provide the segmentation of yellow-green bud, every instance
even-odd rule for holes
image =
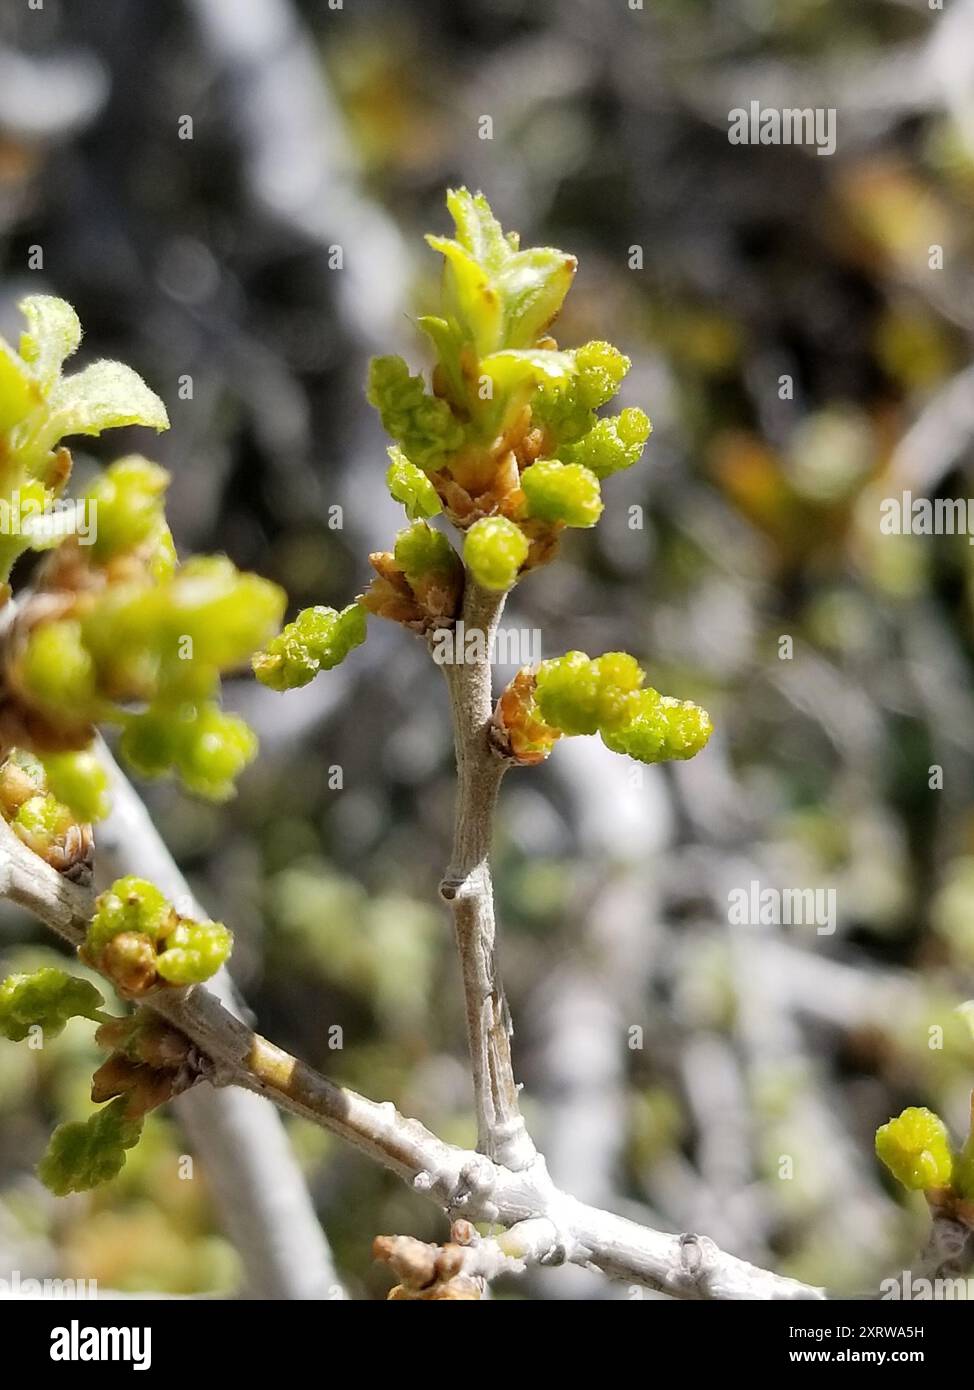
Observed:
[[[476,521],[466,533],[464,549],[464,563],[476,582],[486,589],[497,591],[509,589],[515,582],[519,571],[529,553],[529,542],[520,528],[513,522],[502,516],[489,516]]]
[[[442,504],[430,478],[399,449],[395,446],[387,450],[391,461],[386,476],[386,482],[391,496],[403,504],[408,518],[414,520],[433,517],[442,511]]]
[[[875,1144],[877,1155],[897,1180],[909,1190],[933,1190],[951,1186],[953,1163],[947,1130],[939,1116],[926,1107],[910,1107],[877,1130]]]
[[[578,463],[563,463],[557,460],[539,460],[523,471],[521,485],[528,503],[528,516],[573,527],[587,528],[596,525],[603,509],[598,479],[592,471]]]

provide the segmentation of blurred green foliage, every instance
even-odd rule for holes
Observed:
[[[626,781],[623,760],[558,759],[507,781],[494,871],[524,1097],[557,1175],[578,1148],[604,1201],[651,1206],[670,1229],[700,1229],[749,1258],[858,1294],[915,1258],[929,1224],[923,1200],[890,1184],[872,1152],[875,1129],[910,1106],[929,1106],[962,1136],[974,1073],[972,991],[974,552],[966,536],[882,535],[880,501],[901,495],[967,498],[974,461],[962,403],[971,395],[974,152],[961,105],[919,81],[949,14],[891,2],[647,0],[645,6],[429,0],[347,7],[339,21],[309,0],[297,6],[344,124],[323,131],[322,222],[289,224],[255,183],[252,138],[209,81],[221,62],[177,11],[120,1],[111,34],[79,11],[42,39],[18,21],[10,43],[82,45],[98,53],[112,81],[111,102],[80,139],[71,129],[47,150],[4,127],[0,147],[0,229],[8,274],[22,292],[28,245],[44,242],[51,289],[75,302],[99,351],[133,362],[171,408],[172,525],[183,543],[216,549],[286,587],[293,607],[342,603],[365,582],[364,553],[387,538],[400,510],[384,496],[385,442],[364,401],[366,358],[412,348],[409,323],[435,303],[435,257],[379,275],[368,257],[393,244],[342,231],[329,179],[410,244],[436,224],[444,186],[483,186],[501,218],[531,241],[573,248],[581,265],[557,335],[571,344],[609,336],[633,362],[619,408],[646,407],[654,422],[642,467],[614,478],[598,528],[573,534],[571,554],[518,590],[513,623],[545,631],[545,652],[632,650],[655,688],[694,693],[719,731],[695,763]],[[235,969],[266,1033],[337,1077],[404,1108],[458,1142],[473,1138],[455,960],[434,890],[449,851],[452,772],[444,692],[419,645],[392,631],[329,677],[329,691],[246,705],[265,747],[229,813],[156,788],[152,810],[208,905],[236,931]],[[155,1117],[115,1183],[57,1213],[29,1175],[55,1118],[84,1115],[93,1051],[80,1023],[40,1054],[0,1041],[0,1199],[20,1242],[59,1268],[124,1288],[228,1289],[238,1276],[201,1182],[177,1179],[178,1131]],[[357,1294],[383,1295],[367,1249],[380,1229],[443,1238],[433,1209],[319,1131],[291,1128],[339,1261]],[[835,887],[840,925],[832,937],[794,927],[752,938],[728,929],[726,887],[754,879]],[[838,109],[838,153],[727,144],[727,110],[763,93]],[[350,266],[376,294],[399,277],[382,343],[348,280]],[[583,980],[607,1006],[600,1023],[573,1001],[564,1034],[559,1005]],[[200,81],[209,93],[194,141],[177,149],[175,114],[200,108]],[[28,923],[4,919],[7,940],[35,940]],[[614,1121],[592,1118],[592,1097],[609,1096]],[[344,243],[345,272],[326,267],[331,244]],[[196,396],[178,401],[175,383],[189,371]],[[478,139],[480,114],[493,115],[494,140]],[[714,1071],[692,1060],[703,1037]]]

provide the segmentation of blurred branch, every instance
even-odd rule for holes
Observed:
[[[963,458],[974,436],[974,366],[967,366],[937,390],[895,446],[883,484],[890,495],[907,488],[920,495],[929,495],[942,484],[944,478]]]
[[[236,126],[241,133],[245,163],[256,201],[304,236],[326,249],[333,244],[343,247],[344,259],[336,290],[344,319],[365,347],[386,345],[400,333],[402,287],[408,282],[408,263],[402,240],[393,222],[359,193],[342,114],[329,91],[318,54],[288,0],[236,0],[232,7],[221,0],[190,0],[202,37],[215,68],[228,82]]]
[[[629,810],[631,838],[640,843],[642,863],[625,862],[619,855],[619,842],[625,842],[627,780],[606,778],[616,808],[611,819],[602,779],[589,773],[587,760],[574,757],[575,747],[567,741],[559,772],[589,804],[577,841],[579,855],[608,857],[590,901],[579,906],[576,939],[566,936],[571,921],[560,924],[566,938],[558,957],[529,1000],[533,1033],[543,1040],[532,1065],[543,1106],[542,1144],[556,1180],[588,1202],[614,1207],[619,1199],[630,1125],[626,1040],[632,1025],[643,1018],[657,959],[658,931],[658,892],[652,857],[659,844],[660,823],[653,813],[657,803],[648,796],[634,797]],[[597,1279],[580,1271],[572,1283],[551,1273],[542,1283],[543,1296],[582,1299],[606,1297]],[[610,825],[619,829],[619,841],[613,848],[596,839],[599,814],[603,836]]]
[[[934,1211],[932,1218],[930,1237],[919,1267],[911,1272],[914,1278],[927,1278],[933,1280],[943,1280],[967,1276],[974,1262],[974,1235],[968,1226],[946,1214]]]
[[[341,1286],[327,1241],[279,1116],[272,1107],[239,1089],[221,1090],[196,1089],[175,1100],[175,1109],[202,1159],[224,1227],[242,1257],[249,1296],[273,1299],[318,1299],[334,1296]],[[188,915],[204,919],[210,916],[198,903],[136,792],[102,743],[99,756],[113,771],[112,813],[97,831],[98,866],[108,881],[130,873],[148,877]],[[239,1017],[243,1007],[226,969],[210,982],[210,988],[227,1010]]]
[[[0,128],[26,140],[43,141],[63,140],[89,125],[104,104],[108,91],[108,77],[101,64],[93,55],[79,51],[55,56],[28,55],[0,45]]]
[[[216,1086],[239,1085],[335,1133],[430,1197],[453,1217],[512,1226],[529,1218],[546,1218],[551,1224],[551,1242],[538,1258],[547,1264],[571,1262],[598,1268],[608,1275],[684,1299],[819,1299],[824,1291],[755,1267],[721,1251],[705,1236],[660,1233],[580,1202],[554,1187],[541,1155],[528,1167],[513,1172],[482,1155],[444,1143],[418,1121],[401,1116],[391,1103],[376,1103],[332,1082],[259,1035],[230,1013],[207,988],[198,987],[187,990],[161,989],[147,996],[145,1003],[195,1042],[207,1060],[208,1078]],[[0,825],[0,895],[30,911],[76,948],[84,939],[93,909],[93,891],[65,879],[31,852],[3,821]]]

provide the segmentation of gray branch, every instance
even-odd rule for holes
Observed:
[[[427,1195],[452,1217],[512,1226],[529,1219],[546,1218],[551,1224],[547,1249],[533,1252],[545,1266],[569,1262],[599,1269],[608,1276],[684,1299],[821,1299],[824,1291],[756,1267],[724,1252],[705,1236],[664,1234],[581,1202],[555,1187],[539,1154],[529,1166],[514,1171],[482,1155],[446,1144],[416,1120],[403,1117],[391,1103],[375,1103],[331,1081],[261,1037],[235,1016],[204,986],[187,989],[160,988],[146,996],[145,1003],[189,1037],[207,1060],[208,1078],[214,1086],[239,1086],[329,1130],[404,1179],[413,1190]],[[0,895],[27,909],[76,948],[83,942],[93,909],[92,890],[68,881],[26,848],[5,822],[0,821]]]
[[[484,591],[468,576],[463,608],[464,634],[484,634],[483,660],[465,661],[462,652],[455,653],[459,660],[443,666],[451,698],[458,776],[453,856],[439,891],[452,908],[462,974],[478,1124],[478,1149],[514,1170],[530,1166],[537,1154],[521,1115],[510,1050],[511,1020],[496,958],[493,897],[489,860],[494,807],[506,763],[492,748],[488,737],[492,710],[490,645],[504,604],[504,595]]]
[[[248,1295],[266,1299],[317,1299],[340,1296],[342,1291],[329,1246],[278,1113],[271,1105],[239,1089],[198,1088],[175,1100],[175,1109],[203,1163],[223,1225],[242,1258]],[[186,915],[205,919],[210,916],[195,898],[136,792],[102,743],[98,755],[112,771],[112,813],[97,829],[97,867],[107,882],[130,873],[152,880]],[[223,969],[209,986],[226,1009],[239,1017],[243,1007],[228,973]]]

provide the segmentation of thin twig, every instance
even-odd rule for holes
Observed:
[[[205,1165],[223,1227],[241,1257],[247,1297],[298,1300],[341,1297],[342,1290],[327,1239],[318,1220],[313,1201],[277,1110],[236,1088],[216,1090],[202,1086],[175,1099],[174,1110]],[[98,827],[96,869],[104,882],[132,873],[151,880],[186,915],[204,919],[208,914],[197,902],[142,801],[102,741],[98,753],[112,775],[112,811]],[[245,1012],[228,972],[222,970],[208,986],[232,1014]]]
[[[510,1049],[512,1024],[496,956],[496,935],[492,886],[489,865],[494,807],[507,762],[493,750],[488,735],[492,712],[491,647],[506,595],[483,590],[468,577],[462,615],[464,641],[456,645],[453,662],[443,666],[450,694],[458,773],[453,854],[439,891],[452,909],[463,984],[477,1117],[479,1150],[513,1171],[531,1166],[537,1155],[521,1114]]]
[[[664,1234],[580,1202],[555,1188],[539,1155],[528,1167],[515,1171],[494,1163],[487,1156],[445,1144],[416,1120],[402,1117],[391,1103],[376,1103],[335,1084],[257,1034],[228,1011],[204,986],[184,990],[163,988],[149,994],[144,1002],[187,1035],[207,1060],[207,1079],[214,1085],[239,1085],[341,1136],[440,1205],[451,1217],[498,1223],[508,1228],[531,1218],[545,1218],[552,1224],[549,1248],[535,1252],[540,1263],[551,1264],[570,1262],[597,1268],[609,1276],[684,1299],[819,1299],[824,1291],[762,1270],[723,1252],[704,1236]],[[0,895],[28,910],[76,948],[83,941],[93,908],[92,890],[69,882],[32,853],[0,819]]]

